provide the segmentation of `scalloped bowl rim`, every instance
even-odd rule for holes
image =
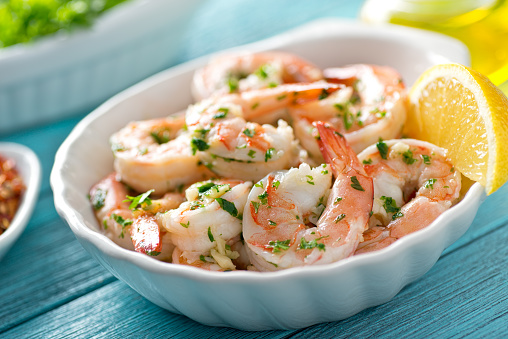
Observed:
[[[60,174],[64,167],[69,151],[75,143],[79,143],[79,138],[91,123],[102,116],[107,114],[109,110],[134,94],[141,92],[165,80],[168,76],[181,74],[204,64],[210,56],[205,56],[172,68],[157,74],[135,85],[113,97],[87,116],[77,124],[58,150],[51,175],[51,185],[54,192],[55,206],[60,215],[65,219],[76,236],[94,245],[100,252],[117,259],[129,262],[145,270],[164,275],[176,275],[197,281],[234,282],[253,281],[271,283],[275,280],[287,277],[293,278],[314,273],[329,271],[337,271],[374,264],[385,260],[391,256],[403,253],[413,246],[430,241],[440,233],[440,225],[451,221],[455,215],[471,208],[477,208],[486,197],[484,188],[478,183],[474,183],[461,201],[438,217],[432,224],[425,228],[398,240],[393,244],[381,250],[347,258],[331,264],[290,268],[284,270],[272,272],[241,271],[221,272],[213,272],[189,266],[172,264],[159,261],[142,254],[122,248],[114,243],[106,236],[86,226],[85,218],[74,209],[67,201],[68,190]],[[270,43],[274,44],[279,37],[287,33],[283,33],[272,38],[241,47],[252,46],[252,50],[273,48]],[[454,39],[443,37],[441,42],[457,43]],[[423,32],[419,34],[430,36],[434,33]],[[269,48],[259,48],[262,43]],[[351,20],[341,20],[350,24]]]
[[[0,155],[12,159],[16,160],[16,168],[22,177],[26,189],[23,195],[22,201],[18,208],[10,226],[4,233],[0,235],[0,251],[6,247],[11,247],[26,227],[29,221],[36,203],[41,181],[41,167],[39,159],[31,149],[21,144],[10,142],[0,142]],[[20,168],[20,165],[27,165],[29,168]]]

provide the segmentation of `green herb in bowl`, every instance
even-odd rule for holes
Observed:
[[[0,48],[9,46],[20,43],[30,42],[39,37],[51,34],[61,30],[70,31],[78,27],[86,27],[91,25],[95,19],[105,11],[118,4],[127,0],[0,0]]]

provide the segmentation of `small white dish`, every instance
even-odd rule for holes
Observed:
[[[185,109],[192,101],[190,86],[194,71],[210,60],[208,56],[163,72],[142,82],[111,99],[80,122],[58,150],[51,176],[51,184],[54,192],[55,206],[86,250],[113,274],[154,303],[172,312],[183,314],[203,324],[253,330],[300,328],[318,323],[344,319],[366,308],[386,302],[405,286],[427,272],[437,260],[444,249],[459,238],[468,228],[485,196],[484,189],[478,184],[474,184],[461,202],[443,214],[427,228],[407,236],[381,251],[353,257],[328,265],[289,269],[284,271],[263,273],[247,271],[211,272],[192,267],[163,263],[136,252],[121,248],[99,232],[99,227],[87,197],[90,187],[113,170],[113,157],[108,141],[111,134],[126,125],[129,121],[160,117]],[[460,42],[441,35],[403,27],[372,27],[357,22],[334,19],[326,19],[314,22],[275,37],[235,49],[257,51],[274,49],[296,53],[321,67],[338,66],[350,63],[369,63],[389,65],[399,70],[407,84],[411,85],[422,71],[435,64],[449,62],[469,63],[469,53]]]
[[[96,20],[90,28],[77,29],[69,34],[56,34],[45,37],[30,44],[19,44],[0,49],[0,133],[81,113],[86,110],[90,110],[121,90],[175,63],[181,50],[183,33],[197,7],[202,4],[201,0],[132,0],[120,4],[107,11]]]
[[[13,159],[16,164],[16,168],[21,176],[26,189],[23,195],[22,200],[9,228],[0,235],[0,261],[21,235],[29,221],[36,203],[40,187],[41,179],[41,166],[39,160],[34,152],[27,147],[19,144],[6,142],[0,142],[0,153],[3,157]]]

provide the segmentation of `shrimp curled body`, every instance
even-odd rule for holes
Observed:
[[[328,82],[334,83],[344,86],[342,89],[321,100],[307,103],[303,105],[295,106],[289,110],[294,122],[293,127],[297,138],[315,161],[319,164],[322,160],[312,125],[312,121],[326,121],[333,125],[346,139],[355,152],[358,153],[368,146],[378,141],[379,138],[386,139],[392,139],[400,137],[406,118],[405,95],[405,88],[399,73],[391,68],[373,65],[358,64],[344,67],[325,69],[324,74]]]
[[[169,191],[177,189],[180,185],[184,185],[209,178],[212,174],[206,167],[198,165],[199,159],[191,152],[189,136],[181,133],[185,123],[184,115],[172,117],[132,122],[112,136],[110,140],[115,157],[114,166],[122,181],[138,192],[144,192],[151,189],[155,190],[154,194],[163,194]]]
[[[423,141],[408,139],[383,141],[369,147],[359,154],[359,159],[363,161],[366,172],[374,179],[374,195],[373,214],[369,222],[369,228],[364,235],[364,241],[359,246],[356,254],[368,252],[384,248],[403,236],[424,228],[430,224],[441,214],[448,209],[458,200],[461,187],[461,174],[455,170],[444,149]]]
[[[243,52],[245,53],[227,54],[214,58],[209,64],[195,72],[192,85],[192,91],[195,98],[198,101],[205,99],[213,95],[220,95],[276,86],[286,83],[309,82],[313,82],[324,79],[321,70],[307,61],[295,55],[282,52],[267,52],[251,53]]]
[[[273,271],[292,267],[335,262],[353,254],[362,238],[362,234],[366,228],[372,206],[373,188],[372,180],[365,172],[355,154],[346,143],[344,138],[335,133],[332,128],[321,123],[316,123],[320,134],[322,151],[329,164],[313,168],[306,164],[301,164],[298,168],[271,173],[254,186],[249,195],[244,211],[243,232],[252,264],[260,271]],[[332,186],[332,171],[335,178]]]

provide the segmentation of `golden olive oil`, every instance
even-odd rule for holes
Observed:
[[[508,80],[508,0],[380,0],[367,0],[362,9],[361,17],[364,21],[377,23],[386,22],[425,29],[442,33],[453,37],[463,42],[469,49],[471,56],[471,66],[480,72],[487,75],[493,83],[499,86]]]

